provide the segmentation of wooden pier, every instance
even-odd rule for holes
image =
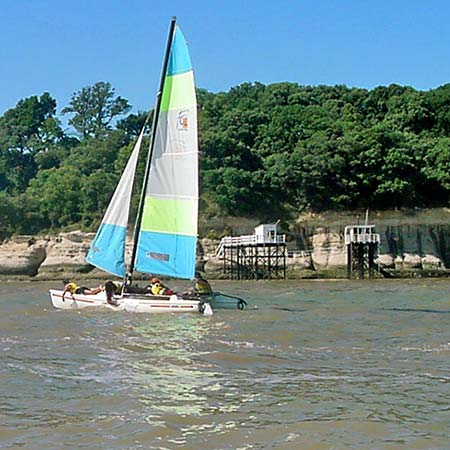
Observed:
[[[223,260],[223,273],[231,279],[245,280],[254,279],[286,279],[286,259],[287,253],[285,239],[285,235],[276,235],[276,225],[261,225],[255,229],[255,234],[236,237],[223,237],[216,252],[216,256]]]

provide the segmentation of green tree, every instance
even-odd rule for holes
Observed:
[[[118,120],[116,126],[118,130],[123,130],[129,137],[137,138],[146,121],[149,113],[140,111],[136,114],[132,114],[128,115],[125,119]],[[152,116],[151,115],[147,123],[151,123]]]
[[[435,131],[439,134],[446,134],[450,133],[450,82],[426,93],[425,94],[426,100],[429,102],[431,111],[433,112],[434,124]]]
[[[409,132],[419,133],[424,130],[431,129],[434,122],[432,114],[430,110],[430,106],[424,94],[411,88],[407,88],[399,95],[392,95],[386,102],[388,110],[384,120],[391,125],[393,129]]]
[[[33,96],[19,101],[15,107],[7,111],[0,119],[0,184],[9,191],[22,192],[28,184],[29,180],[35,176],[38,168],[37,155],[46,153],[62,142],[65,137],[58,120],[55,116],[56,110],[56,102],[47,92],[39,96]]]
[[[8,236],[14,233],[16,230],[19,219],[20,214],[14,202],[14,198],[10,196],[5,192],[0,191],[0,239],[3,239]]]
[[[91,228],[94,226],[98,225],[106,210],[109,201],[112,196],[118,180],[115,175],[102,169],[99,169],[87,177],[83,177],[82,186],[81,185],[82,193],[79,203],[81,218],[84,225]]]
[[[425,156],[422,160],[422,172],[426,178],[426,183],[428,188],[433,187],[434,192],[432,191],[429,196],[435,199],[439,199],[443,202],[448,203],[450,194],[450,138],[446,137],[440,137],[426,143],[427,149]]]
[[[104,82],[98,82],[92,86],[84,87],[79,91],[74,93],[68,106],[62,109],[62,114],[74,114],[69,120],[69,124],[73,126],[84,138],[93,137],[97,138],[105,134],[106,131],[111,129],[111,124],[114,118],[127,113],[132,108],[127,100],[115,94],[115,90],[110,83]]]
[[[73,167],[62,167],[58,169],[53,168],[39,172],[38,176],[31,182],[26,194],[30,202],[32,210],[39,212],[46,221],[48,226],[54,229],[58,229],[80,221],[82,214],[83,193],[82,189],[83,183],[83,178],[79,171]]]
[[[83,175],[89,175],[97,170],[102,169],[111,172],[116,172],[115,167],[115,162],[122,147],[128,145],[129,139],[122,130],[113,130],[101,137],[97,138],[90,138],[82,140],[78,146],[74,147],[64,161],[63,165],[77,168]]]
[[[259,210],[263,210],[262,206],[266,204],[260,190],[255,181],[254,173],[231,167],[223,168],[205,171],[204,178],[204,184],[205,190],[209,192],[215,202],[223,208],[230,214],[236,216],[241,215],[248,216],[257,215]]]
[[[266,86],[261,83],[244,83],[225,92],[214,93],[197,89],[201,187],[201,211],[210,214],[228,214],[270,218],[303,210],[448,205],[450,190],[450,106],[450,84],[425,92],[394,84],[369,90],[341,86],[301,86],[295,83],[278,83]],[[128,102],[115,94],[109,83],[98,83],[74,94],[71,103],[63,112],[72,114],[70,121],[79,133],[79,139],[69,138],[63,133],[55,116],[56,102],[47,94],[22,100],[0,119],[0,203],[0,216],[3,233],[24,232],[71,226],[90,227],[99,222],[145,120],[146,113],[131,114],[117,121],[128,109]],[[145,156],[143,151],[138,164],[137,185],[142,178]],[[134,211],[139,194],[133,198]]]

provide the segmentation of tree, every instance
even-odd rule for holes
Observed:
[[[105,134],[106,131],[111,129],[111,123],[113,119],[128,112],[132,108],[126,99],[115,95],[115,91],[111,84],[106,82],[98,82],[92,86],[84,87],[78,92],[74,93],[68,106],[62,109],[62,114],[75,114],[69,120],[69,124],[73,126],[84,138],[93,137],[97,138]]]
[[[234,216],[242,215],[246,216],[257,215],[260,210],[265,210],[262,206],[266,203],[261,191],[255,182],[254,173],[231,167],[216,169],[205,171],[204,180],[204,186],[207,191],[211,193],[211,196],[216,203],[228,213]]]
[[[0,175],[0,184],[9,191],[21,192],[27,187],[29,180],[35,176],[37,170],[36,155],[47,152],[62,141],[65,137],[58,120],[55,116],[56,110],[56,102],[47,92],[39,96],[33,96],[19,101],[15,107],[8,110],[0,119],[0,171],[4,176]]]
[[[90,138],[81,141],[79,145],[73,148],[62,165],[65,166],[76,167],[83,175],[88,175],[100,169],[103,169],[110,172],[116,172],[115,167],[115,162],[122,147],[128,144],[128,139],[122,130],[113,130],[106,135],[100,138]]]
[[[17,209],[14,204],[14,200],[13,197],[9,196],[4,192],[0,191],[0,239],[3,239],[8,236],[12,234],[16,231],[16,225],[18,221],[18,217],[19,215]]]
[[[384,121],[391,124],[393,129],[399,129],[403,131],[410,131],[415,133],[419,133],[424,130],[431,129],[434,122],[430,111],[430,107],[423,93],[418,92],[411,88],[407,88],[401,95],[395,95],[390,97],[387,102],[388,110]]]
[[[339,148],[339,140],[329,137],[325,132],[318,131],[306,142],[299,142],[286,163],[289,172],[287,191],[293,194],[297,210],[306,209],[318,211],[326,209],[341,209],[347,206],[349,201],[348,177],[351,177],[351,173],[348,169],[348,155],[342,153]]]
[[[437,186],[439,191],[434,193],[434,198],[438,197],[448,202],[450,197],[450,138],[446,137],[442,137],[433,140],[423,160],[422,173],[427,177],[427,184],[431,183]]]
[[[450,132],[450,83],[448,83],[426,93],[425,95],[430,104],[430,108],[433,113],[435,121],[435,126],[438,133],[447,134]]]
[[[87,177],[83,177],[82,188],[83,195],[80,199],[80,210],[84,225],[91,226],[97,221],[99,223],[101,218],[105,212],[108,202],[111,198],[118,180],[115,175],[102,169],[101,168]]]
[[[132,114],[128,115],[125,119],[118,120],[116,126],[118,130],[123,130],[128,136],[132,137],[137,138],[147,119],[148,113],[140,111],[136,114]],[[151,118],[150,116],[148,123],[151,123]]]
[[[27,195],[31,208],[38,211],[41,215],[47,219],[47,223],[51,228],[55,229],[79,222],[81,218],[81,205],[83,201],[82,187],[83,183],[83,178],[75,167],[63,167],[58,169],[53,168],[49,170],[41,171],[37,177],[31,183],[27,191]]]
[[[352,208],[380,208],[448,205],[450,189],[450,84],[425,92],[398,85],[381,86],[371,90],[334,86],[301,86],[295,83],[279,83],[265,86],[261,83],[244,83],[225,92],[214,93],[197,89],[201,187],[200,212],[213,215],[228,214],[271,218],[301,211]],[[129,108],[128,102],[115,94],[110,84],[101,82],[74,94],[69,106],[63,109],[80,135],[77,140],[64,134],[55,115],[56,103],[48,93],[24,99],[0,118],[0,229],[4,236],[14,232],[37,232],[51,227],[56,230],[68,226],[90,226],[99,221],[146,118],[146,113],[131,114],[118,121]],[[135,182],[138,187],[143,177],[146,155],[141,151]],[[138,194],[133,197],[133,212],[139,199]]]

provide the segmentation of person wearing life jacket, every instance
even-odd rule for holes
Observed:
[[[212,295],[213,291],[211,286],[207,280],[203,278],[199,272],[196,272],[194,277],[192,279],[192,286],[182,294],[191,297],[205,296]]]
[[[196,272],[195,276],[193,280],[193,288],[194,292],[198,295],[209,295],[213,293],[212,287],[211,286],[208,281],[201,276],[199,272]]]
[[[91,295],[96,294],[102,290],[102,288],[101,287],[92,289],[87,287],[81,287],[76,284],[77,283],[71,282],[69,282],[65,284],[64,290],[62,296],[62,300],[65,301],[65,296],[67,292],[69,292],[73,300],[75,300],[74,295],[74,294],[78,294]]]
[[[164,295],[168,296],[173,294],[174,292],[170,289],[163,285],[158,278],[154,277],[151,281],[150,290],[153,295]]]

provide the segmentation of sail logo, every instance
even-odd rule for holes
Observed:
[[[146,255],[149,258],[161,261],[169,261],[169,256],[168,254],[153,252],[147,252]]]
[[[190,111],[188,110],[183,110],[179,112],[177,120],[177,130],[186,131],[188,131],[189,127],[189,115]]]

